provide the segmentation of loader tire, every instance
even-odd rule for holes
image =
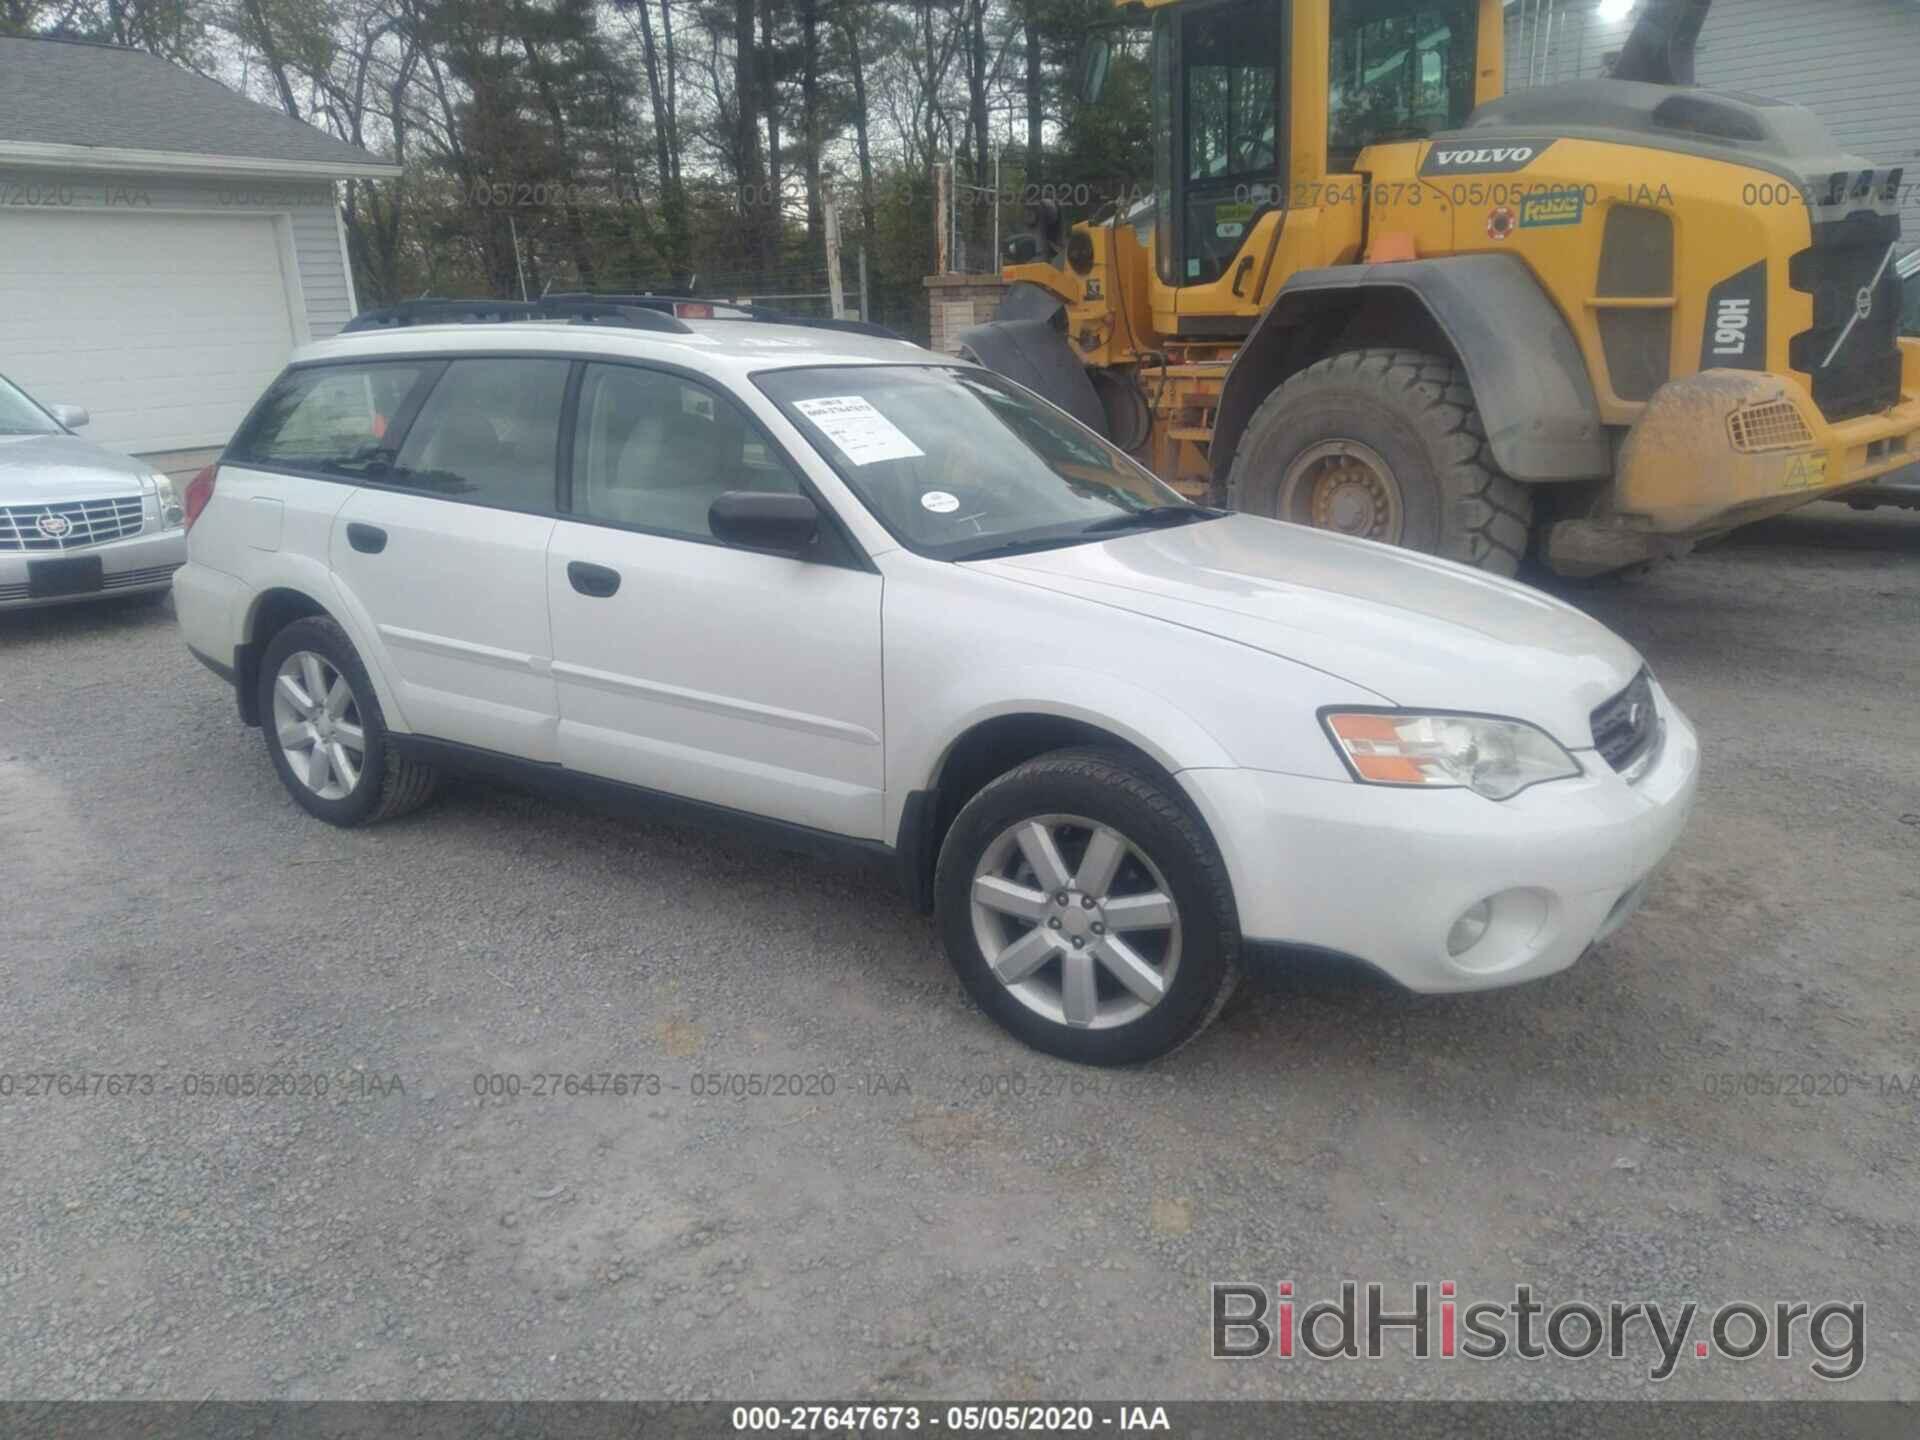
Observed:
[[[1529,548],[1533,502],[1529,487],[1499,472],[1493,461],[1474,396],[1463,371],[1446,358],[1415,351],[1373,348],[1335,354],[1292,376],[1260,405],[1241,438],[1228,474],[1228,503],[1242,511],[1403,546],[1512,578]]]

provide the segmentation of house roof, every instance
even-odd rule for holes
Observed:
[[[208,79],[143,51],[49,38],[0,37],[0,161],[95,168],[322,177],[398,175],[399,167]]]

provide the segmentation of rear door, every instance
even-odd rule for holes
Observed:
[[[465,357],[452,360],[419,409],[389,470],[358,488],[335,517],[328,556],[336,582],[373,637],[409,728],[420,734],[535,760],[554,760],[557,716],[545,582],[546,550],[555,525],[560,420],[571,362],[554,358]]]
[[[592,362],[583,371],[572,448],[571,513],[556,526],[547,567],[560,721],[559,756],[568,766],[652,789],[844,835],[878,839],[882,831],[881,580],[824,512],[821,540],[803,559],[739,549],[714,539],[706,519],[713,498],[728,490],[803,490],[805,485],[772,440],[726,395],[686,376],[638,366]]]
[[[291,367],[265,393],[221,457],[218,490],[187,536],[191,563],[236,575],[257,591],[287,584],[321,597],[329,594],[328,560],[335,517],[358,486],[391,463],[393,439],[441,372],[443,362],[432,360],[356,361]],[[344,617],[364,654],[372,645],[371,635],[354,615]]]

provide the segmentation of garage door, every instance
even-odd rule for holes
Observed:
[[[115,450],[133,453],[223,445],[269,380],[285,365],[293,340],[275,224],[270,217],[162,215],[105,211],[43,210],[0,214],[0,370],[44,403],[81,404],[93,415],[86,437]]]

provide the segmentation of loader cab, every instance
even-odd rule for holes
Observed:
[[[1283,6],[1271,0],[1208,0],[1162,9],[1156,17],[1152,57],[1157,212],[1155,250],[1160,279],[1170,287],[1218,280],[1239,250],[1255,209],[1278,203],[1284,145],[1281,130],[1284,64]]]
[[[1368,146],[1398,140],[1413,141],[1461,125],[1474,107],[1482,66],[1482,15],[1501,12],[1486,0],[1180,0],[1154,9],[1151,62],[1156,201],[1155,264],[1159,282],[1169,287],[1212,286],[1249,261],[1242,252],[1260,217],[1275,209],[1316,204],[1317,180],[1353,173],[1357,158]],[[1304,164],[1312,173],[1288,173]]]

